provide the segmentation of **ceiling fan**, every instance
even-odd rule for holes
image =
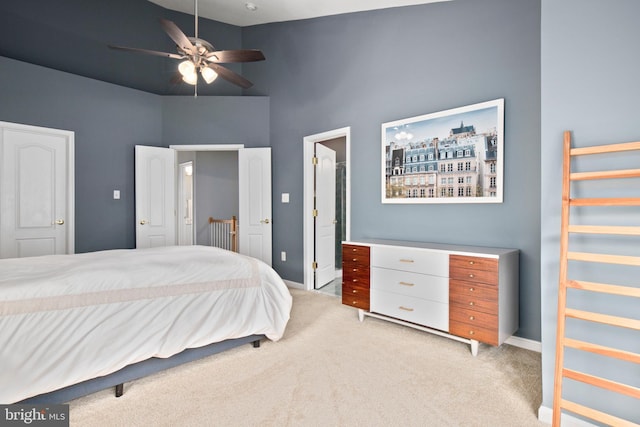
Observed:
[[[253,85],[249,80],[219,64],[226,63],[235,63],[260,61],[266,59],[260,50],[245,49],[235,50],[217,50],[208,41],[198,38],[198,0],[194,0],[195,37],[187,37],[174,22],[164,19],[160,19],[160,24],[163,29],[176,44],[177,53],[170,53],[138,48],[109,45],[107,46],[112,49],[165,57],[182,60],[178,67],[178,73],[170,80],[175,83],[183,81],[194,86],[195,96],[197,96],[198,73],[207,84],[212,83],[218,76],[236,85],[246,89]]]

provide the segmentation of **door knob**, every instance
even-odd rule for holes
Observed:
[[[148,222],[147,221],[143,219],[143,220],[140,221],[140,225],[144,225]]]
[[[271,221],[267,218],[263,220],[260,220],[260,223],[267,224],[271,223],[269,222]]]
[[[55,224],[59,225],[63,225],[64,224],[64,220],[63,219],[59,219],[55,221]]]

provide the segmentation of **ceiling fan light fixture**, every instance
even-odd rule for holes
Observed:
[[[245,8],[248,10],[253,12],[257,10],[258,8],[256,4],[251,2],[247,2],[246,4],[245,2]]]
[[[216,71],[209,67],[202,67],[201,70],[201,74],[206,83],[209,84],[211,83],[217,78],[218,74]]]
[[[195,65],[192,61],[188,60],[187,60],[180,63],[178,69],[184,78],[185,77],[193,75],[196,75],[196,70]]]

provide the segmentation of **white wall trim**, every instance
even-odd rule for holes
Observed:
[[[595,427],[595,424],[593,424],[568,414],[562,412],[561,417],[561,425],[564,427]],[[552,424],[553,414],[553,409],[545,406],[540,406],[538,412],[538,420],[548,424]]]
[[[177,151],[237,151],[244,148],[244,144],[205,144],[201,145],[171,145],[168,147]]]
[[[541,353],[541,342],[514,336],[512,336],[505,340],[505,343],[513,346],[522,348],[540,353]]]
[[[297,282],[292,281],[284,279],[283,280],[285,284],[286,284],[288,288],[293,288],[303,290],[305,290],[304,285],[304,284]]]
[[[346,229],[346,240],[350,240],[350,227],[351,215],[350,202],[351,198],[350,193],[351,172],[350,157],[350,127],[342,128],[308,136],[303,138],[303,241],[303,255],[304,289],[311,290],[314,288],[314,273],[312,268],[313,256],[313,246],[314,232],[312,211],[313,209],[313,200],[314,170],[311,163],[314,153],[314,143],[344,137],[345,141],[346,163],[346,201],[345,205]]]

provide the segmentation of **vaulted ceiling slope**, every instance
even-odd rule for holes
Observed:
[[[160,25],[159,18],[171,20],[190,36],[194,33],[194,16],[162,8],[146,0],[55,0],[29,0],[29,1],[0,2],[0,56],[11,58],[123,86],[163,95],[193,95],[193,86],[184,83],[178,84],[169,83],[177,68],[176,60],[166,58],[116,51],[108,48],[109,44],[137,47],[173,53],[177,47]],[[201,18],[199,25],[199,35],[223,49],[237,49],[242,46],[241,27]],[[199,93],[205,95],[238,95],[242,93],[241,89],[221,79],[214,85],[201,85]],[[242,72],[241,64],[232,64],[228,67],[237,72]]]
[[[156,56],[140,55],[108,49],[109,44],[142,48],[173,53],[177,47],[162,29],[159,22],[160,18],[171,20],[189,36],[194,35],[193,0],[159,0],[189,13],[167,9],[147,0],[55,0],[29,0],[0,2],[0,55],[14,59],[160,95],[193,95],[193,86],[183,83],[169,83],[177,70],[176,60]],[[278,10],[274,6],[258,5],[269,11],[269,20],[281,20],[295,19],[305,16],[297,8],[306,4],[307,16],[312,10],[314,15],[338,13],[355,8],[355,10],[386,7],[435,1],[383,0],[318,1],[322,8],[305,0],[278,1]],[[242,46],[242,27],[202,17],[199,21],[199,35],[219,49],[260,48],[252,46]],[[214,84],[197,86],[200,95],[241,95],[243,90],[219,78]],[[217,12],[227,21],[226,11],[232,3],[244,6],[245,1],[227,0],[199,0],[199,6],[207,15],[215,17]],[[228,68],[238,73],[260,66],[259,63],[229,64]],[[291,10],[281,6],[289,4]]]
[[[197,0],[199,16],[239,26],[248,26],[269,23],[312,18],[347,13],[437,2],[450,0],[315,0],[280,0],[276,1],[268,0]],[[168,9],[189,13],[193,13],[196,0],[148,0]]]

